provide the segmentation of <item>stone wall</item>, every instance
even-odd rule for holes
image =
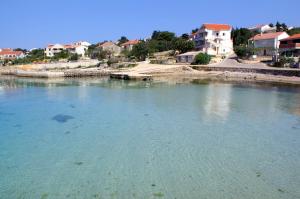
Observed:
[[[208,71],[223,71],[236,72],[251,73],[255,73],[272,75],[276,75],[292,77],[292,76],[299,77],[300,77],[300,70],[298,69],[276,69],[278,68],[271,69],[273,68],[268,69],[250,68],[229,67],[219,67],[201,66],[193,66],[193,68],[197,70]]]

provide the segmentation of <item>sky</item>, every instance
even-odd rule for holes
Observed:
[[[94,43],[106,40],[118,40],[122,35],[126,36],[130,39],[138,39],[150,37],[154,30],[166,30],[174,32],[178,35],[189,32],[193,29],[199,27],[204,23],[226,23],[236,27],[245,27],[252,26],[257,24],[283,22],[290,26],[300,26],[300,19],[299,14],[300,0],[287,0],[283,1],[275,0],[190,0],[186,1],[172,0],[88,0],[1,0],[0,5],[0,11],[2,18],[0,26],[0,48],[44,48],[47,44],[62,43],[69,43],[81,40],[88,41]]]

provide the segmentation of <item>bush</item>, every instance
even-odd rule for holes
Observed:
[[[191,64],[194,65],[205,65],[209,64],[211,60],[211,56],[206,53],[204,54],[205,53],[200,53],[197,55],[196,56],[193,63]]]
[[[237,46],[239,47],[235,47],[234,50],[236,54],[239,58],[249,58],[250,56],[255,54],[255,49],[250,47],[242,46]]]
[[[275,62],[273,65],[273,67],[283,67],[292,66],[296,63],[295,62],[293,58],[282,57],[278,60],[280,61]]]
[[[68,60],[71,61],[77,61],[79,58],[78,54],[73,54],[73,56],[72,54]]]

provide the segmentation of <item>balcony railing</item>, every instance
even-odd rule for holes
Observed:
[[[280,44],[280,48],[300,48],[300,43],[294,43],[292,44]]]

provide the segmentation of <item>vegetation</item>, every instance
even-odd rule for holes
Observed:
[[[196,56],[193,63],[191,64],[194,65],[205,65],[209,64],[211,60],[211,56],[205,53],[200,53],[197,55]]]
[[[152,35],[151,39],[147,40],[148,41],[143,41],[133,47],[133,49],[128,55],[128,57],[134,56],[135,57],[139,60],[144,60],[150,55],[157,52],[160,52],[172,50],[179,51],[180,53],[184,53],[186,52],[194,49],[194,42],[188,40],[188,34],[184,34],[180,37],[176,37],[175,33],[170,32],[166,31],[154,31]]]
[[[193,29],[192,32],[193,33],[194,33],[198,32],[199,28],[195,28],[197,29]]]
[[[79,55],[77,54],[73,54],[69,57],[69,61],[78,61],[79,57]]]
[[[243,59],[248,58],[253,55],[254,55],[256,51],[253,47],[241,46],[236,46],[234,49],[235,52],[238,57]]]
[[[238,46],[247,45],[249,39],[259,33],[257,32],[253,32],[246,28],[235,28],[237,29],[233,29],[232,34],[232,35],[234,46]]]
[[[87,51],[86,55],[93,59],[95,59],[102,60],[107,58],[109,54],[110,53],[99,48],[98,47],[98,46],[94,44],[90,46],[89,47]]]
[[[35,49],[31,51],[30,51],[26,57],[25,58],[17,59],[13,60],[12,63],[13,64],[26,64],[36,62],[44,61],[45,59],[44,49]]]
[[[119,46],[120,45],[129,41],[127,38],[128,37],[122,36],[118,41]]]
[[[184,40],[181,36],[181,38],[177,38],[173,40],[173,48],[174,50],[178,50],[180,53],[184,53],[192,50],[195,48],[195,45],[193,41],[189,41],[185,39]]]
[[[299,34],[300,34],[300,27],[297,27],[292,29],[287,31],[288,34],[292,36],[292,35]]]
[[[284,23],[277,22],[275,26],[276,26],[276,32],[281,32],[288,31],[288,28],[286,24]]]
[[[71,54],[70,53],[70,52],[66,50],[62,50],[61,52],[57,53],[52,57],[51,56],[51,60],[56,61],[63,59],[68,59],[73,55]]]
[[[149,44],[147,44],[147,43],[143,41],[134,46],[131,52],[130,51],[130,55],[134,56],[135,57],[139,60],[144,61],[147,57],[149,54]]]
[[[293,65],[294,65],[295,61],[293,58],[290,58],[282,56],[279,60],[280,61],[275,62],[273,66],[274,67],[289,67]]]

